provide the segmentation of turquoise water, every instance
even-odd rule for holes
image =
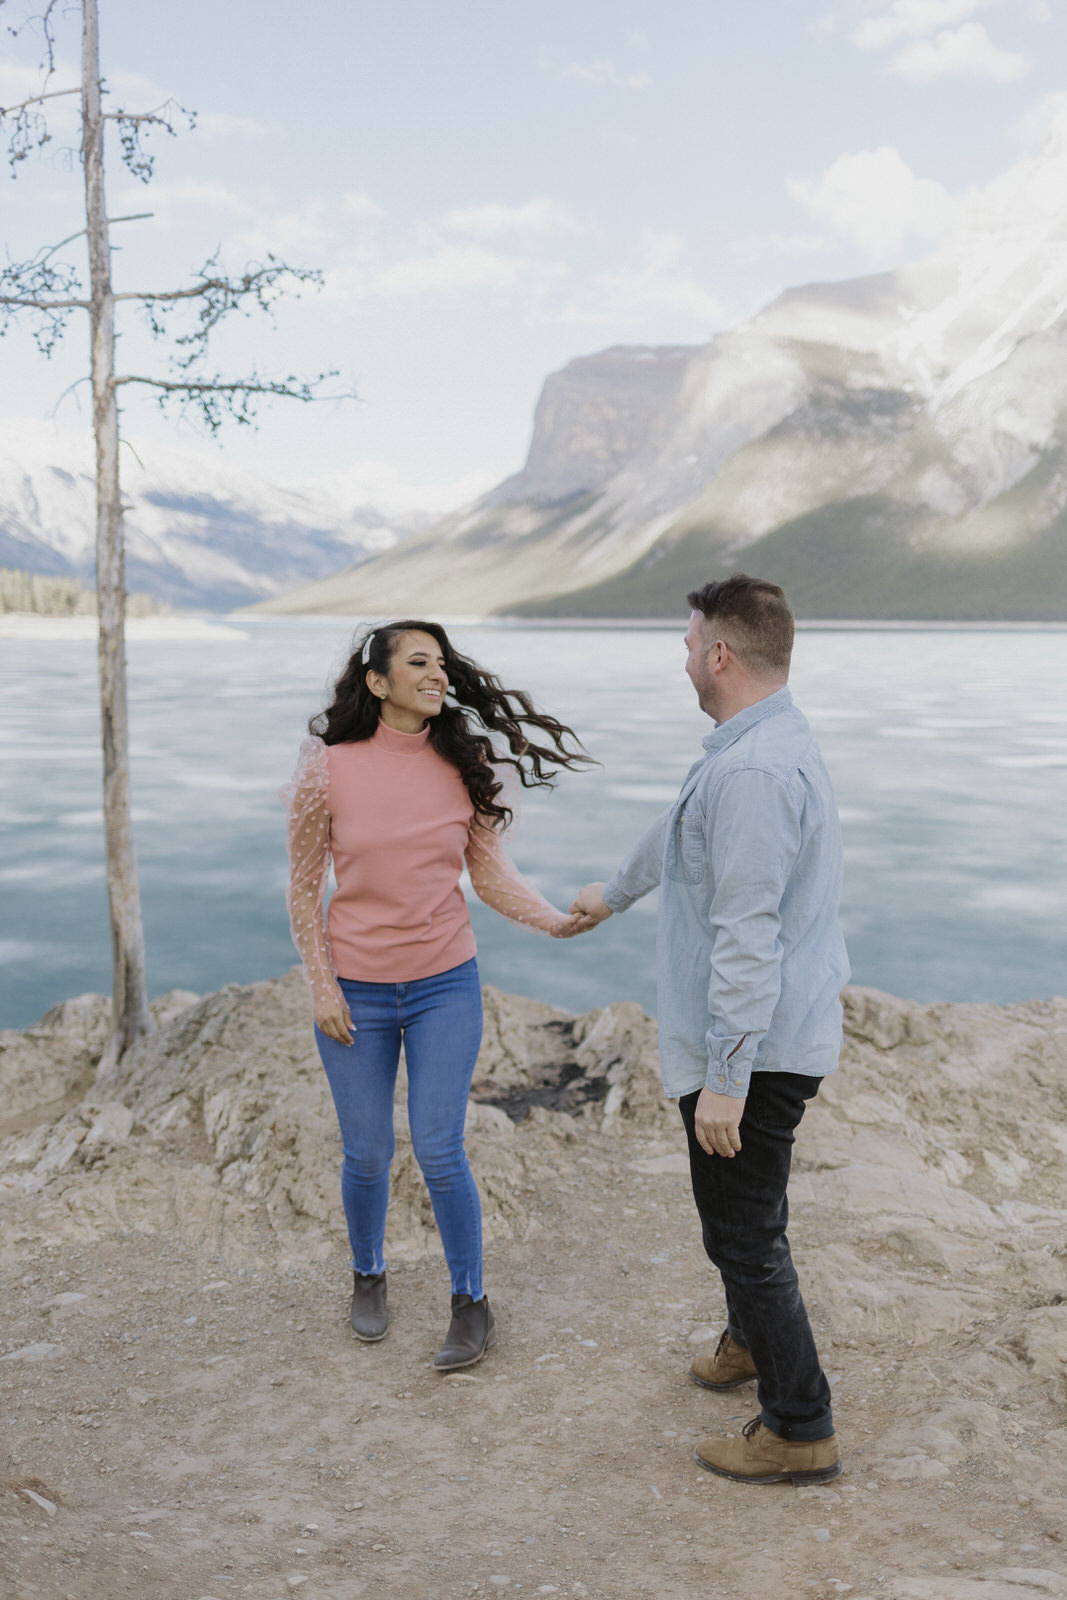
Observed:
[[[1013,1000],[1067,992],[1065,909],[1067,898],[1067,631],[810,631],[799,635],[791,687],[817,732],[838,791],[846,840],[844,923],[856,981],[919,999]],[[319,708],[350,632],[334,624],[271,621],[247,626],[246,638],[132,641],[129,652],[134,802],[152,993],[181,986],[200,991],[277,974],[293,962],[282,903],[286,860],[277,788],[287,776],[308,716]],[[95,648],[89,641],[0,640],[0,1026],[22,1026],[69,994],[109,987],[109,961],[100,818]],[[683,672],[682,626],[675,630],[455,629],[458,643],[578,730],[603,767],[561,778],[554,793],[527,795],[513,854],[549,897],[565,905],[578,885],[609,874],[631,841],[673,797],[708,728]],[[578,1010],[623,997],[654,1008],[654,899],[582,939],[559,943],[511,926],[477,903],[472,908],[484,980]]]

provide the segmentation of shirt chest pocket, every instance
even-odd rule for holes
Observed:
[[[700,884],[705,877],[706,847],[704,819],[697,806],[688,801],[680,807],[673,820],[665,863],[668,876],[677,881],[692,885]]]

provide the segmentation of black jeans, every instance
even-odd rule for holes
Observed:
[[[702,1225],[704,1248],[724,1281],[730,1337],[749,1348],[759,1375],[758,1395],[763,1423],[782,1438],[811,1442],[834,1432],[828,1383],[822,1370],[786,1236],[788,1218],[787,1187],[794,1134],[808,1101],[818,1092],[820,1079],[791,1073],[755,1071],[740,1126],[741,1150],[732,1159],[707,1155],[695,1137],[695,1113],[698,1091],[680,1098],[679,1107],[688,1138],[693,1194]]]

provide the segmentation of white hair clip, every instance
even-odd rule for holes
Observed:
[[[361,660],[362,664],[368,664],[371,645],[377,630],[374,630],[367,636],[362,647],[361,654]]]

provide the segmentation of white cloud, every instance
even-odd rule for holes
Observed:
[[[586,292],[570,301],[553,320],[576,325],[642,330],[641,336],[657,338],[706,336],[726,319],[726,311],[721,301],[690,276],[678,270],[684,247],[681,236],[645,230],[642,236],[638,265],[592,275]]]
[[[209,137],[227,137],[236,135],[250,137],[263,136],[267,131],[266,125],[253,118],[225,113],[197,113],[196,129]]]
[[[883,15],[867,19],[858,26],[853,35],[853,41],[860,49],[869,50],[882,49],[902,38],[922,36],[964,21],[978,10],[1000,0],[894,0]]]
[[[266,125],[252,117],[200,109],[187,103],[184,97],[165,88],[146,75],[119,70],[108,75],[105,84],[110,97],[108,109],[112,111],[144,112],[162,109],[179,134],[195,130],[189,127],[187,117],[194,118],[196,132],[211,138],[239,136],[260,137],[268,131]]]
[[[896,54],[890,62],[890,71],[915,83],[926,83],[948,75],[980,77],[1000,82],[1016,81],[1030,69],[1026,55],[1001,49],[994,44],[982,24],[969,22],[955,29],[944,30],[930,39],[915,39]]]
[[[831,242],[825,234],[805,235],[789,235],[773,234],[761,241],[760,248],[769,249],[777,253],[807,255],[819,253],[830,248]]]
[[[587,62],[569,62],[558,69],[557,74],[561,79],[586,83],[599,87],[611,87],[629,90],[643,90],[652,86],[652,77],[646,72],[629,73],[619,70],[611,58],[600,58]]]
[[[170,182],[154,182],[148,190],[141,185],[126,187],[121,196],[121,205],[136,210],[151,210],[155,218],[165,224],[173,223],[178,212],[191,208],[226,212],[229,216],[249,219],[258,215],[258,208],[230,186],[218,180],[200,180],[191,178]]]
[[[943,187],[933,180],[918,178],[893,146],[882,146],[876,149],[846,154],[838,158],[817,181],[790,179],[787,183],[788,194],[820,222],[873,255],[884,256],[896,253],[910,234],[936,239],[952,224],[958,205]]]
[[[350,192],[343,197],[341,207],[344,214],[353,217],[375,220],[384,216],[384,209],[364,193]]]
[[[57,63],[57,70],[47,82],[41,69],[10,60],[6,61],[0,60],[0,107],[11,107],[41,93],[53,93],[58,90],[77,87],[79,80],[77,66],[71,62]]]
[[[473,205],[449,211],[443,219],[444,228],[486,238],[502,234],[523,234],[544,235],[558,231],[581,232],[580,225],[568,212],[548,196],[533,199],[520,205],[492,204]]]
[[[533,262],[527,258],[492,251],[476,245],[460,246],[444,244],[434,250],[397,261],[383,268],[374,275],[373,291],[384,298],[409,299],[433,295],[449,295],[469,290],[512,291],[531,278],[559,275],[564,269],[545,263]]]
[[[1050,139],[1061,141],[1067,140],[1067,90],[1047,94],[1017,121],[1011,131],[1018,142],[1028,149],[1038,150]]]
[[[888,70],[915,83],[928,83],[947,76],[967,76],[1002,82],[1014,81],[1030,70],[1027,56],[996,46],[982,23],[972,20],[975,12],[1002,4],[1004,0],[894,0],[880,14],[866,18],[853,30],[852,41],[858,48],[868,51],[894,49],[888,63]],[[1044,0],[1026,0],[1025,8],[1032,21],[1049,20]]]
[[[0,107],[12,107],[42,93],[55,94],[72,88],[76,90],[80,82],[79,68],[74,62],[57,60],[56,71],[46,80],[41,69],[11,61],[0,61]],[[76,92],[46,102],[37,109],[54,140],[65,140],[78,133],[80,126],[80,94]],[[46,148],[55,150],[54,144]]]

